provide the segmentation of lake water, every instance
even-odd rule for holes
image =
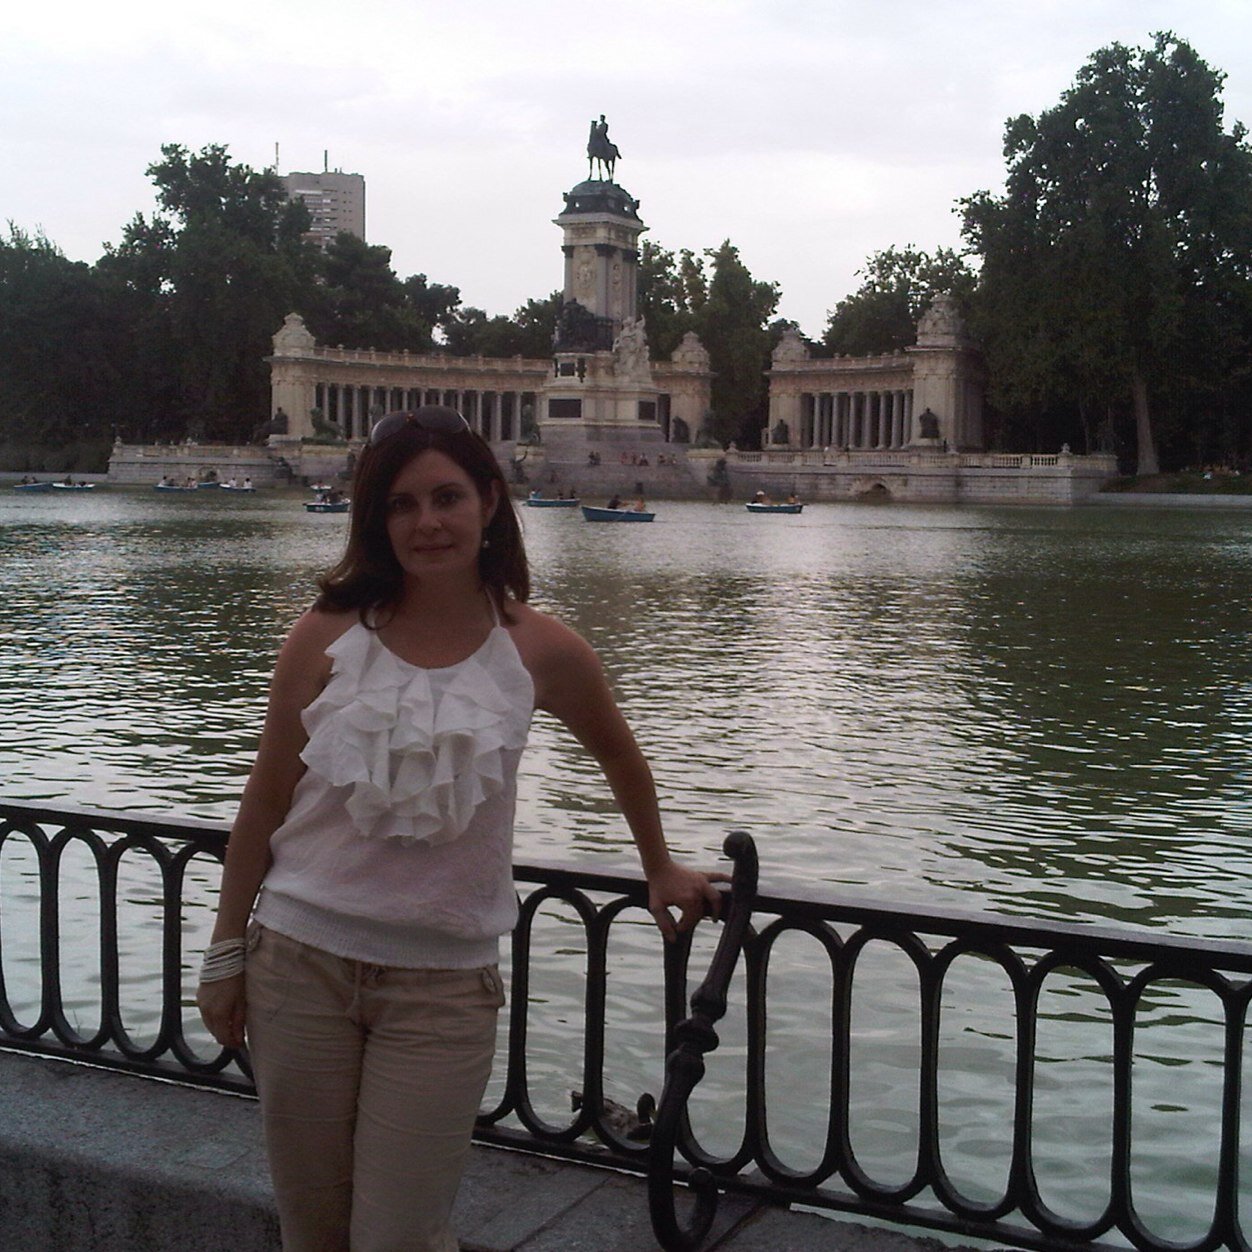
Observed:
[[[1209,939],[1252,939],[1252,672],[1247,595],[1252,573],[1252,513],[810,505],[800,517],[750,515],[739,507],[672,502],[647,526],[588,526],[573,510],[521,510],[534,573],[534,604],[561,616],[597,647],[656,775],[671,844],[711,866],[729,828],[751,829],[760,849],[764,892],[817,888],[883,902],[990,910],[1015,916],[1136,924]],[[0,789],[4,798],[221,820],[231,817],[257,739],[269,670],[285,629],[312,597],[314,575],[338,555],[347,518],[307,515],[290,494],[237,497],[106,490],[64,498],[0,491],[0,680],[5,694]],[[634,868],[629,841],[595,770],[561,727],[538,715],[521,782],[517,855],[612,871]],[[974,1050],[952,1106],[970,1162],[992,1158],[998,1113],[980,1109],[980,1084],[991,1061]],[[910,1119],[867,1080],[859,1100],[885,1108],[865,1148],[889,1171]],[[1162,1170],[1146,1187],[1170,1221],[1184,1220],[1191,1193],[1162,1150]],[[653,977],[634,957],[621,980],[643,1020]],[[806,1039],[803,979],[792,1012],[778,1012],[778,1038]],[[20,867],[0,861],[7,916],[21,916]],[[639,1055],[621,1090],[654,1082],[656,1057]],[[1056,1139],[1073,1143],[1073,1111],[1057,1103]],[[1069,1155],[1077,1208],[1090,1161]],[[1180,1103],[1197,1119],[1213,1113],[1203,1092]],[[865,1039],[881,1025],[866,1008]],[[548,996],[563,995],[558,965]]]

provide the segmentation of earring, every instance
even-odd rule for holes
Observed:
[[[481,548],[485,550],[490,547],[490,542],[488,538],[484,537],[481,543]]]

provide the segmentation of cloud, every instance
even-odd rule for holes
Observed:
[[[7,176],[0,216],[39,225],[70,255],[93,261],[137,210],[151,211],[153,192],[143,173],[164,142],[226,144],[237,161],[267,167],[279,142],[282,169],[321,169],[322,161],[366,176],[368,236],[393,248],[395,268],[459,285],[467,301],[504,313],[560,284],[560,194],[584,176],[587,121],[603,111],[624,157],[617,171],[660,243],[699,250],[731,238],[756,276],[783,284],[782,311],[818,335],[828,310],[856,286],[855,271],[870,253],[894,244],[954,245],[960,234],[951,206],[960,195],[1001,186],[1003,121],[1053,105],[1090,52],[1114,40],[1143,46],[1153,30],[1176,26],[1211,63],[1227,70],[1227,119],[1252,120],[1252,52],[1243,0],[1213,0],[1179,15],[1172,0],[1039,0],[1024,6],[989,0],[883,0],[872,6],[850,0],[637,0],[627,11],[560,0],[451,6],[420,0],[370,0],[347,11],[338,0],[219,0],[208,10],[173,9],[154,0],[122,0],[108,7],[54,0],[8,13],[0,61],[0,167]]]

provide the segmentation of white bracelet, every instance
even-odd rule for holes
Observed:
[[[222,980],[244,973],[246,941],[242,938],[221,941],[210,945],[204,953],[199,981],[204,983]]]

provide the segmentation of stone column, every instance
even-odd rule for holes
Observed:
[[[609,244],[597,243],[594,247],[597,259],[596,268],[596,279],[597,307],[608,312],[611,306],[610,297],[611,286],[610,275],[612,261],[617,252],[616,248]]]
[[[817,435],[819,405],[819,397],[810,392],[802,392],[800,396],[800,413],[799,428],[795,433],[798,446],[803,449],[814,445]]]

